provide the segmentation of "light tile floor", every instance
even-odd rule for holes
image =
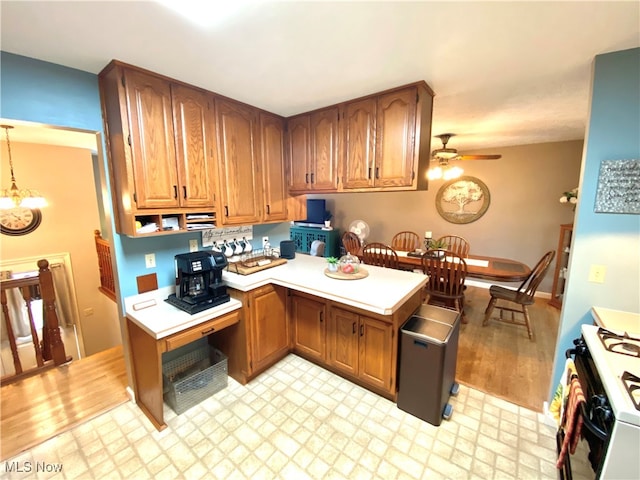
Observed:
[[[72,479],[202,479],[308,479],[409,479],[472,478],[510,479],[556,478],[554,430],[545,423],[542,415],[464,386],[450,402],[455,407],[451,419],[436,427],[398,409],[394,403],[368,391],[292,354],[244,387],[229,377],[229,387],[178,416],[165,404],[165,418],[169,427],[158,433],[138,408],[129,402],[0,464],[0,478],[23,479],[59,478]]]

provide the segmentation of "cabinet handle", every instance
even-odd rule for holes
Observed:
[[[315,183],[314,182],[314,174],[312,171],[311,176],[311,184]]]
[[[183,198],[186,199],[187,199],[187,193],[186,186],[183,186]]]
[[[379,167],[376,167],[375,172],[376,172],[375,174],[375,178],[377,179],[381,178],[379,176]]]
[[[307,172],[305,175],[305,183],[308,184],[309,182],[309,175]]]
[[[214,332],[215,331],[215,327],[210,328],[209,330],[205,331],[202,332],[201,335],[204,336]]]
[[[356,322],[353,322],[352,327],[352,333],[355,334],[356,332]]]
[[[362,337],[364,334],[364,326],[362,323],[360,326],[360,336]]]
[[[323,320],[323,313],[325,312],[320,312],[320,321],[322,324]]]
[[[368,170],[368,179],[371,179],[371,167],[369,167]]]
[[[267,204],[266,207],[266,213],[269,214],[270,214],[270,205]]]
[[[177,185],[175,185],[173,186],[174,190],[174,198],[176,198],[177,200],[178,196]]]
[[[228,217],[229,215],[228,205],[227,207],[225,204],[225,216]]]

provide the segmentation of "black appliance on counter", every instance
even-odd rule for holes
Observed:
[[[194,314],[224,303],[230,300],[226,285],[222,279],[222,271],[228,264],[226,257],[222,252],[210,251],[212,252],[195,252],[175,255],[176,285],[176,293],[169,296],[166,301],[172,305],[191,314]]]

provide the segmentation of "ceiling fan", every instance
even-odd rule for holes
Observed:
[[[445,133],[447,134],[434,135],[442,141],[442,148],[433,150],[431,162],[438,162],[437,166],[430,168],[427,174],[429,180],[442,178],[449,180],[461,176],[463,172],[462,168],[448,165],[450,160],[489,160],[502,158],[500,154],[476,155],[462,155],[458,154],[457,150],[452,148],[446,148],[451,137],[456,135],[452,133]]]

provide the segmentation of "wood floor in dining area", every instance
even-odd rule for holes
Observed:
[[[532,324],[533,340],[529,340],[525,327],[505,324],[492,319],[487,327],[482,326],[484,311],[490,298],[488,289],[469,286],[465,293],[465,312],[469,323],[461,325],[457,359],[456,378],[458,382],[538,412],[543,412],[543,403],[548,400],[549,388],[551,379],[559,320],[559,310],[547,305],[547,299],[537,297],[535,305],[528,307]],[[492,316],[498,316],[497,308]]]
[[[25,450],[41,443],[105,412],[129,400],[126,393],[127,379],[122,346],[117,346],[104,351],[0,388],[0,460],[6,460]]]

